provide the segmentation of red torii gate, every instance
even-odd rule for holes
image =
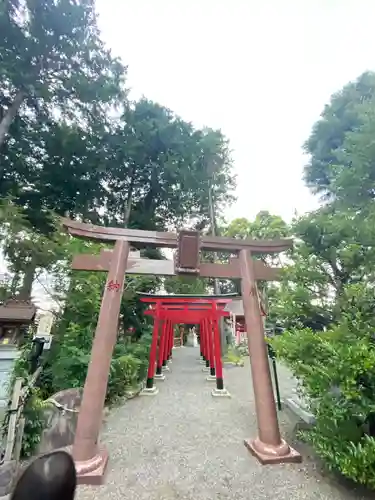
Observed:
[[[218,321],[220,317],[229,316],[229,312],[224,311],[224,307],[229,303],[236,294],[231,294],[220,296],[186,295],[159,296],[139,293],[142,302],[150,303],[150,308],[144,313],[153,317],[154,321],[152,340],[150,351],[149,364],[146,386],[142,394],[154,394],[158,391],[154,384],[154,379],[164,380],[163,367],[167,367],[167,362],[171,357],[174,338],[173,326],[180,323],[199,324],[201,333],[201,355],[211,373],[207,380],[216,380],[216,388],[212,392],[212,396],[230,396],[228,392],[224,387],[221,354],[220,335]],[[157,354],[158,343],[159,341],[159,350]]]
[[[201,236],[198,231],[182,230],[177,233],[137,230],[125,228],[105,227],[64,219],[63,224],[72,236],[114,244],[112,249],[103,249],[99,255],[77,255],[71,264],[73,269],[107,272],[107,281],[103,296],[80,408],[72,452],[79,482],[89,484],[99,484],[103,482],[108,459],[108,452],[98,441],[101,424],[112,354],[118,333],[118,321],[125,278],[125,274],[146,274],[167,276],[176,275],[187,275],[240,280],[245,319],[248,331],[248,340],[254,396],[259,436],[245,441],[246,448],[262,463],[301,462],[301,455],[289,445],[281,436],[278,422],[262,319],[260,313],[257,286],[257,281],[277,279],[279,270],[267,267],[261,260],[254,259],[255,255],[279,253],[293,246],[292,240],[256,240]],[[149,260],[131,257],[130,250],[131,245],[138,247],[177,248],[175,261]],[[202,251],[217,251],[233,255],[226,264],[207,263],[202,260]]]

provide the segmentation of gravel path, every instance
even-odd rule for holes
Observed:
[[[243,368],[227,368],[224,374],[226,387],[232,395],[231,399],[212,398],[210,393],[213,383],[207,382],[197,359],[199,354],[196,348],[174,349],[173,362],[164,382],[157,382],[159,393],[156,397],[139,397],[129,401],[122,407],[111,411],[102,439],[111,454],[106,484],[99,488],[80,487],[76,500],[136,500],[140,499],[155,500],[189,499],[200,500],[230,499],[241,500],[263,500],[276,498],[280,500],[316,500],[361,499],[361,496],[352,494],[322,477],[308,457],[303,464],[262,466],[252,457],[243,445],[243,439],[256,435],[256,424],[248,360]],[[293,384],[287,371],[281,367],[281,391],[285,394]],[[291,432],[292,426],[286,416],[280,418],[283,434]]]

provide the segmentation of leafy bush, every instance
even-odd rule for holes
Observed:
[[[119,338],[114,350],[111,365],[107,396],[107,402],[111,403],[124,395],[127,389],[134,386],[145,378],[148,365],[148,356],[151,337],[147,335],[148,329],[145,334],[137,343],[125,342],[123,338]],[[77,331],[78,324],[70,324],[64,339],[54,357],[54,362],[50,369],[52,374],[52,383],[54,392],[66,389],[72,387],[82,387],[84,383],[90,358],[91,348],[91,343],[86,345],[85,343],[79,341],[81,335],[71,335]],[[82,336],[87,340],[88,332],[84,332]]]
[[[92,344],[98,318],[105,277],[99,273],[76,272],[71,274],[68,289],[64,279],[61,294],[66,297],[65,309],[60,318],[53,327],[54,340],[50,351],[44,354],[44,369],[38,381],[38,389],[33,391],[25,406],[24,413],[26,420],[23,448],[26,455],[31,454],[39,442],[44,423],[43,416],[43,402],[55,393],[66,389],[83,387],[91,354]],[[155,279],[134,278],[127,279],[127,289],[121,305],[120,328],[112,359],[106,401],[108,405],[122,398],[130,386],[134,387],[145,379],[148,366],[149,349],[151,341],[151,329],[145,322],[143,311],[146,306],[139,301],[136,290],[145,286],[149,290]],[[29,358],[32,344],[28,340],[24,347],[23,352],[14,369],[13,380],[19,376],[26,378],[29,374],[30,367]],[[130,337],[121,333],[127,331],[130,327],[135,328],[135,335]],[[93,254],[100,250],[100,246],[91,245],[90,249]],[[87,251],[85,244],[80,250]],[[74,245],[73,254],[78,250]]]
[[[40,436],[45,424],[43,413],[46,406],[44,400],[59,391],[70,388],[83,386],[87,372],[92,343],[93,331],[89,326],[83,327],[70,321],[63,335],[57,340],[49,354],[37,384],[39,386],[32,389],[24,408],[23,414],[26,421],[22,449],[22,457],[29,457],[34,453],[40,441]],[[130,338],[125,339],[120,337],[115,347],[112,360],[106,400],[108,404],[112,404],[124,396],[127,391],[143,381],[146,377],[151,336],[149,327],[144,326],[144,332],[138,341],[133,343]],[[29,341],[24,346],[20,357],[15,364],[10,385],[10,393],[16,377],[29,378],[29,359],[32,345]],[[3,432],[7,432],[8,413],[4,421]]]
[[[25,424],[21,454],[24,458],[32,456],[40,442],[41,435],[45,425],[44,411],[47,405],[41,397],[39,388],[33,388],[31,391],[27,401],[24,406],[23,415],[25,419]]]
[[[249,356],[249,353],[248,344],[247,340],[242,340],[237,346],[237,350],[240,356]]]
[[[283,336],[276,337],[271,342],[277,353],[288,365],[301,384],[300,390],[309,398],[311,409],[316,418],[316,425],[310,430],[303,433],[304,438],[313,445],[317,453],[331,469],[337,470],[347,477],[359,483],[375,488],[375,350],[373,325],[369,323],[368,308],[359,309],[357,301],[367,302],[363,300],[368,291],[357,285],[348,288],[342,301],[343,312],[339,323],[326,332],[314,332],[308,329],[285,332]]]
[[[88,326],[85,328],[75,323],[69,323],[59,343],[54,349],[50,356],[50,370],[52,378],[52,392],[58,392],[65,389],[82,387],[86,377],[90,356],[93,334],[92,329]]]
[[[234,364],[238,366],[243,366],[244,364],[243,360],[242,355],[239,348],[234,346],[230,346],[226,354],[223,359],[224,362],[226,362]]]
[[[125,395],[126,391],[135,387],[139,379],[139,368],[141,363],[140,360],[129,354],[112,359],[110,373],[107,391],[107,401],[112,402]]]
[[[149,353],[152,337],[152,332],[150,328],[146,327],[141,337],[136,343],[132,343],[127,346],[127,352],[135,357],[139,360],[138,375],[138,382],[143,381],[146,377],[148,368],[149,360]]]

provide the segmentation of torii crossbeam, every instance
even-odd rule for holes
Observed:
[[[107,282],[104,292],[80,409],[72,454],[74,458],[79,482],[89,484],[102,484],[109,454],[98,443],[112,354],[116,341],[121,299],[124,286],[125,273],[164,275],[170,273],[241,279],[241,292],[248,335],[248,342],[258,428],[258,438],[244,441],[249,450],[263,464],[301,461],[301,456],[282,439],[280,434],[275,403],[256,283],[256,279],[277,280],[277,271],[253,260],[252,255],[278,253],[292,247],[292,240],[258,240],[200,236],[198,232],[184,231],[176,233],[100,227],[63,218],[63,224],[71,235],[98,241],[115,243],[113,251],[103,252],[98,256],[77,256],[73,264],[73,269],[107,271]],[[168,273],[160,269],[160,262],[129,258],[130,243],[139,247],[145,246],[177,248],[177,254],[173,269],[168,263]],[[207,264],[200,261],[200,250],[228,252],[238,256],[228,264]]]

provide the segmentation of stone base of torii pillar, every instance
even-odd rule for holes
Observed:
[[[106,471],[108,463],[109,457],[107,450],[103,447],[98,449],[98,453],[89,461],[75,461],[75,465],[77,476],[77,484],[94,485],[99,486],[105,483]]]

